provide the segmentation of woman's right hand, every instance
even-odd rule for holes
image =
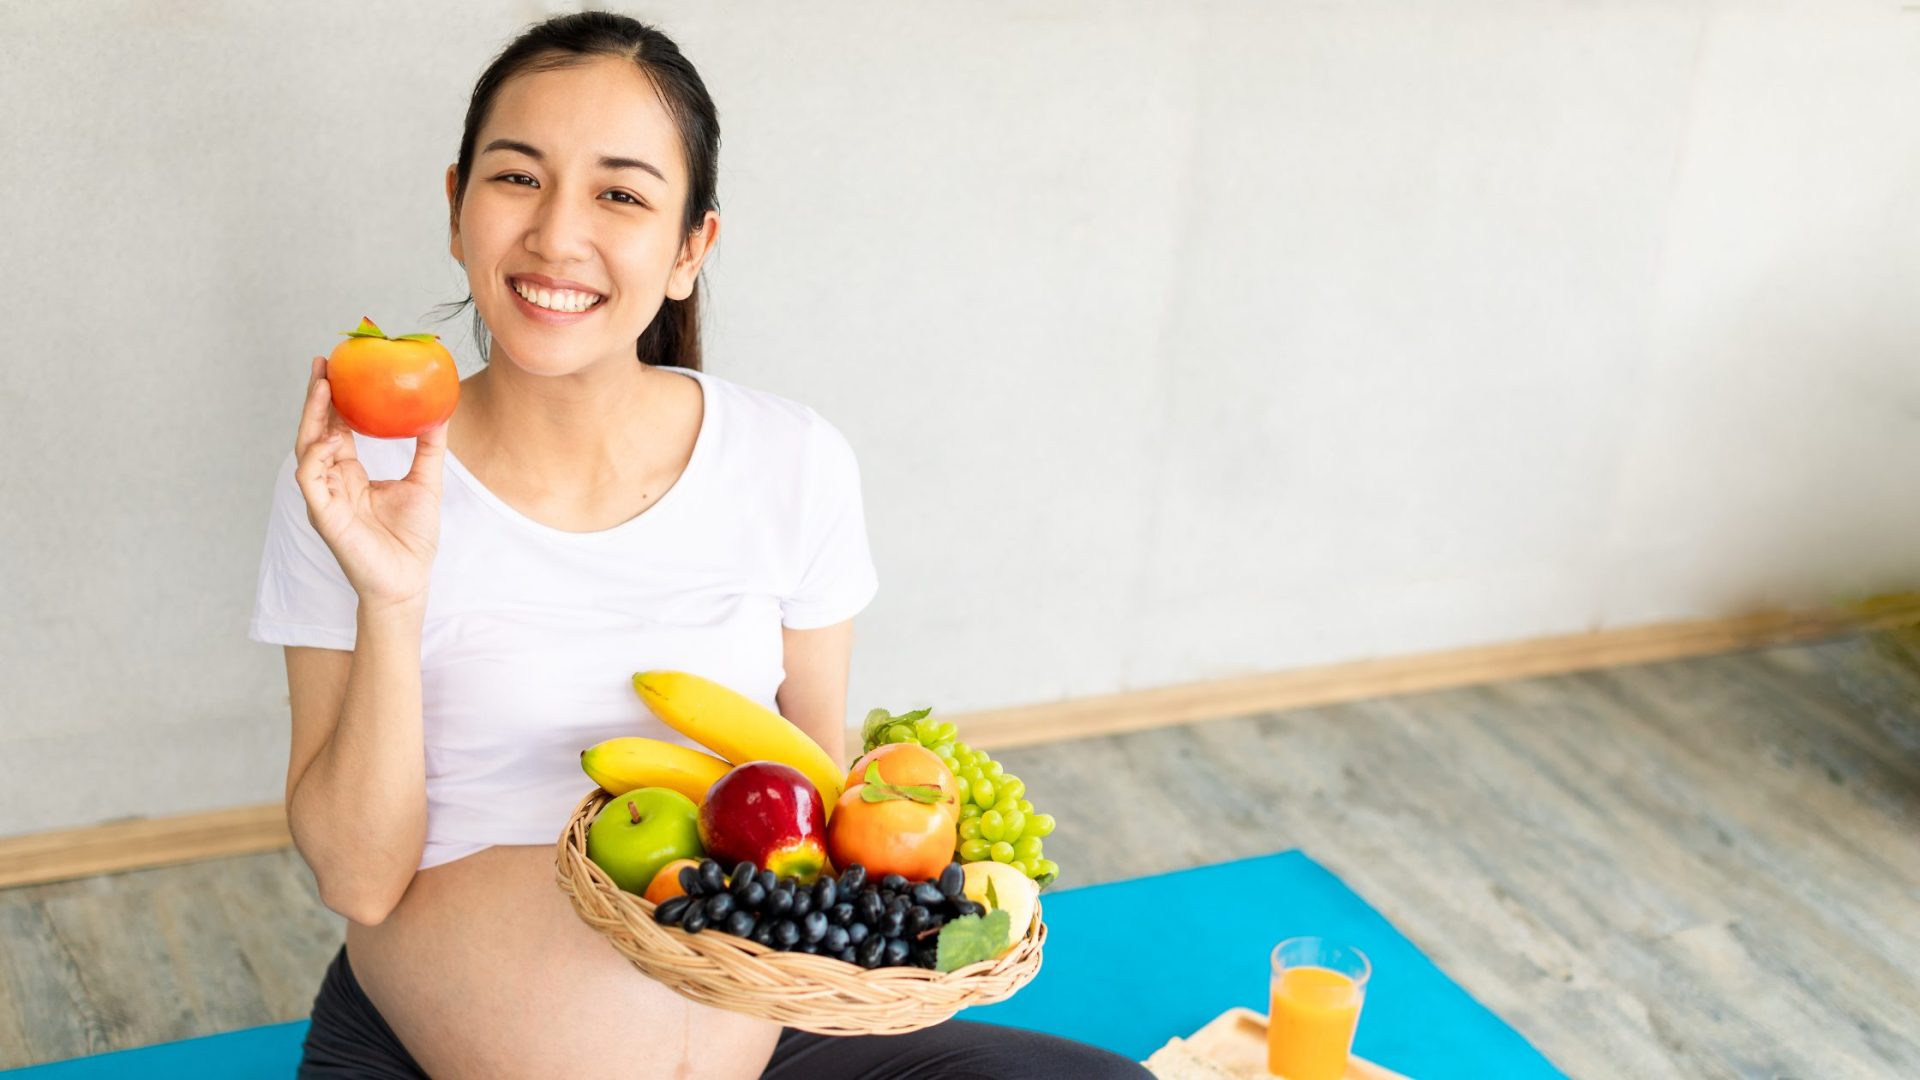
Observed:
[[[310,523],[329,546],[362,602],[383,605],[424,604],[439,535],[442,470],[448,425],[445,421],[418,437],[410,473],[398,480],[371,481],[357,457],[354,435],[332,404],[325,358],[315,356],[296,442],[296,479],[306,501]]]

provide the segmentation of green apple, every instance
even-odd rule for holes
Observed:
[[[646,787],[612,799],[597,815],[589,828],[586,847],[588,857],[602,868],[622,890],[643,895],[659,869],[675,859],[704,857],[698,831],[699,810],[694,802],[680,792],[662,787]]]

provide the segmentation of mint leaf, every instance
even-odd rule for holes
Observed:
[[[1009,915],[1004,911],[996,910],[984,916],[968,915],[947,922],[939,932],[935,969],[945,974],[975,963],[992,959],[1013,941]]]
[[[882,743],[887,728],[892,724],[904,722],[910,725],[915,721],[930,714],[931,706],[897,716],[891,715],[885,708],[876,708],[869,711],[862,724],[862,741],[864,750],[870,751]]]
[[[862,741],[864,750],[870,750],[879,745],[881,734],[886,725],[891,722],[891,716],[885,708],[874,708],[868,713],[862,725]]]

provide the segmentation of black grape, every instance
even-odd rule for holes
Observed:
[[[756,880],[750,879],[744,891],[737,894],[738,904],[742,907],[748,909],[760,909],[767,897],[767,892]]]
[[[698,867],[698,877],[702,890],[708,894],[720,892],[725,887],[724,873],[718,862],[710,858],[702,860]]]
[[[837,954],[848,948],[850,944],[850,937],[847,929],[843,926],[829,925],[822,939],[822,951],[831,954]]]
[[[878,923],[885,909],[885,905],[876,892],[862,892],[855,906],[855,911],[859,921],[871,924]]]
[[[937,888],[941,894],[950,899],[960,897],[964,890],[964,872],[960,863],[955,862],[949,864],[941,873],[938,879]]]
[[[824,913],[817,911],[807,913],[800,921],[802,940],[809,942],[817,942],[825,935],[829,924]]]
[[[852,922],[854,917],[854,905],[843,901],[833,905],[828,912],[829,921],[833,924],[839,926],[844,926]]]
[[[871,932],[868,924],[856,922],[846,927],[850,945],[858,946],[868,939]]]
[[[763,869],[758,872],[755,879],[765,891],[770,892],[778,885],[778,877],[769,869]]]
[[[774,946],[772,923],[763,920],[755,928],[750,935],[750,939],[756,943],[770,948]]]
[[[706,914],[710,922],[717,925],[722,923],[735,911],[735,901],[732,895],[726,892],[720,892],[707,899],[705,903]]]
[[[857,956],[859,964],[863,967],[871,969],[880,966],[885,954],[886,944],[886,939],[878,936],[868,938],[858,949]]]
[[[688,907],[694,903],[694,898],[686,896],[680,896],[671,898],[661,903],[656,909],[654,915],[657,922],[664,925],[677,925],[680,919]]]
[[[679,925],[686,933],[698,933],[706,928],[708,921],[704,907],[696,903],[687,908]]]
[[[804,888],[794,890],[791,911],[792,916],[797,919],[807,915],[813,908],[812,892]]]
[[[813,886],[813,909],[824,911],[833,907],[838,898],[838,891],[835,881],[831,878],[823,877]]]
[[[889,909],[875,926],[876,932],[883,936],[894,937],[902,933],[905,926],[905,913],[895,909]]]
[[[938,885],[928,882],[923,882],[913,886],[909,895],[914,904],[930,908],[940,905],[944,901],[945,896]]]
[[[897,892],[905,888],[908,881],[901,875],[897,873],[889,873],[882,878],[880,882],[881,888],[888,891]]]
[[[841,950],[836,954],[836,958],[847,963],[857,963],[857,951],[850,946]]]
[[[750,912],[736,909],[726,921],[725,930],[736,937],[751,938],[757,928],[757,918]]]
[[[747,888],[754,883],[757,870],[754,864],[750,861],[743,860],[735,867],[731,877],[731,890],[737,898],[743,895]]]
[[[789,949],[799,941],[800,935],[798,927],[789,919],[780,919],[773,925],[773,939],[776,946],[782,949]]]
[[[783,887],[778,887],[768,892],[766,899],[762,907],[767,914],[778,916],[787,914],[793,907],[794,895],[790,889]]]
[[[697,866],[682,867],[676,876],[684,893],[691,896],[699,895],[701,888]]]
[[[867,871],[863,865],[856,864],[849,867],[841,874],[838,884],[839,890],[844,893],[856,893],[867,880]]]
[[[885,940],[884,955],[884,964],[891,966],[903,965],[909,956],[910,947],[906,941],[897,937],[890,937]]]
[[[927,909],[917,905],[908,909],[903,926],[904,932],[910,935],[916,934],[927,927],[931,921],[931,916]]]

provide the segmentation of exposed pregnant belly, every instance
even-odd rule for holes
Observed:
[[[418,873],[397,909],[377,927],[348,924],[347,947],[354,971],[372,1002],[433,1080],[581,1077],[747,1078],[760,1076],[780,1030],[778,1025],[688,1001],[640,973],[604,937],[581,921],[556,883],[551,846],[496,847]]]

